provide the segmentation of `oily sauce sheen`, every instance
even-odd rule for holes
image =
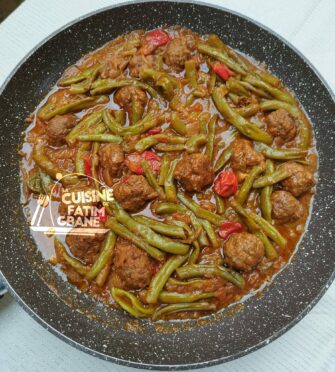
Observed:
[[[35,208],[44,208],[40,225],[53,227],[45,233],[33,228],[33,235],[46,260],[63,270],[70,283],[109,306],[119,307],[136,317],[157,319],[181,319],[205,316],[238,301],[270,280],[288,261],[305,229],[315,185],[317,161],[311,126],[295,97],[262,64],[258,64],[229,47],[215,35],[199,35],[188,29],[175,26],[165,29],[141,30],[120,36],[88,54],[66,70],[57,84],[27,120],[29,124],[21,151],[22,158],[23,200],[28,221],[33,223]],[[104,197],[96,199],[93,193],[104,193]],[[107,198],[106,191],[113,193],[114,197]]]

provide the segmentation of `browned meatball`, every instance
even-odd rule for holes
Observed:
[[[94,263],[97,258],[101,248],[101,244],[105,238],[105,233],[97,233],[93,235],[84,235],[81,228],[81,232],[75,232],[79,229],[73,228],[66,237],[66,242],[72,254],[77,258],[83,261],[88,264]]]
[[[168,65],[178,70],[183,68],[186,61],[191,58],[192,50],[192,46],[189,41],[187,37],[182,36],[172,39],[168,44],[166,50],[164,54],[164,62]]]
[[[154,271],[154,262],[147,253],[132,243],[124,239],[119,238],[117,241],[114,252],[113,261],[113,268],[111,280],[111,284],[112,286],[128,290],[131,289],[141,289],[149,284]]]
[[[284,142],[291,141],[296,135],[297,131],[297,127],[294,119],[292,115],[283,109],[278,109],[267,116],[266,120],[268,124],[268,129],[271,134],[275,137],[280,137]]]
[[[256,236],[252,234],[245,232],[240,232],[232,235],[225,244],[224,248],[224,252],[225,262],[232,267],[236,269],[246,271],[250,271],[258,265],[264,256],[264,247],[262,241]]]
[[[174,172],[174,176],[181,184],[185,190],[190,192],[194,191],[199,192],[201,191],[213,182],[214,178],[214,172],[210,162],[206,156],[201,153],[186,154],[177,164]]]
[[[258,165],[264,167],[264,156],[260,153],[255,150],[252,143],[248,140],[244,139],[236,139],[232,144],[232,151],[231,166],[235,171],[239,171],[243,173],[248,173],[253,166]]]
[[[132,212],[135,212],[143,209],[147,202],[153,200],[158,196],[154,189],[149,185],[145,178],[141,175],[130,175],[122,178],[114,187],[114,195],[116,199],[121,205],[125,209]]]
[[[132,119],[132,112],[133,102],[135,101],[139,104],[140,114],[142,116],[144,112],[145,107],[147,103],[148,99],[146,94],[141,88],[133,86],[126,86],[119,89],[114,96],[114,101],[128,112]]]
[[[157,66],[157,56],[155,55],[151,55],[145,56],[141,54],[135,54],[131,59],[129,63],[129,67],[131,76],[135,77],[139,77],[140,76],[140,72],[142,68],[156,68]]]
[[[303,214],[304,210],[302,204],[290,193],[286,191],[280,190],[281,191],[276,191],[272,193],[271,197],[272,209],[272,215],[276,222],[280,224],[284,223],[293,222],[299,219]]]
[[[291,176],[282,181],[283,188],[288,191],[289,191],[296,197],[298,197],[304,193],[308,191],[314,186],[315,182],[313,174],[310,169],[300,164],[293,162],[289,162],[284,164],[281,168],[287,170]]]
[[[46,128],[47,139],[49,144],[53,146],[60,146],[65,144],[65,137],[71,130],[75,126],[77,122],[76,116],[72,114],[68,114],[66,115],[57,115],[50,120]]]
[[[113,179],[119,175],[124,161],[124,153],[121,146],[117,144],[110,143],[101,147],[99,151],[99,164],[102,170],[102,175],[105,182],[108,186],[113,186]]]

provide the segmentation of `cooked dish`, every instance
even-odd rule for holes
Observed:
[[[203,316],[241,300],[243,296],[259,288],[286,264],[304,231],[314,187],[317,158],[314,146],[311,126],[293,94],[262,65],[230,48],[216,35],[201,36],[185,28],[173,27],[148,31],[135,31],[119,37],[85,56],[75,65],[68,68],[55,86],[28,119],[25,141],[21,150],[22,162],[23,196],[32,217],[37,206],[52,210],[45,223],[58,220],[58,226],[67,228],[65,237],[52,224],[46,235],[34,234],[38,244],[51,263],[60,267],[72,284],[110,306],[118,306],[136,317],[158,319],[183,319]]]

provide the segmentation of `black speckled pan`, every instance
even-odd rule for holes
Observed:
[[[166,2],[136,2],[103,10],[71,24],[50,37],[27,56],[10,76],[2,89],[0,100],[1,122],[1,192],[2,202],[0,268],[10,292],[27,311],[46,328],[62,339],[84,351],[111,361],[136,367],[160,369],[183,369],[201,367],[224,362],[241,356],[265,345],[282,334],[299,321],[315,304],[333,280],[335,264],[333,204],[335,192],[334,183],[334,139],[335,107],[334,100],[329,89],[309,62],[287,43],[270,31],[250,20],[227,10],[196,3]],[[265,61],[271,70],[283,80],[284,84],[295,92],[313,123],[320,160],[319,167],[319,181],[308,228],[292,261],[275,279],[272,285],[265,289],[262,296],[252,296],[244,301],[244,306],[235,306],[210,317],[198,321],[164,322],[153,323],[130,318],[123,312],[107,308],[87,297],[65,282],[43,261],[32,239],[19,202],[20,192],[17,148],[21,140],[24,118],[29,114],[57,80],[66,67],[72,64],[83,55],[122,33],[141,28],[150,29],[158,26],[180,24],[202,34],[215,33],[222,37],[227,43],[260,61]]]

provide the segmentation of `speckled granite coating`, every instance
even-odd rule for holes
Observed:
[[[145,368],[164,369],[180,369],[193,368],[226,361],[249,352],[271,341],[297,322],[314,305],[333,278],[335,263],[333,212],[334,192],[334,133],[335,105],[330,93],[310,65],[287,44],[265,29],[244,18],[226,11],[204,5],[167,2],[153,2],[125,5],[100,12],[74,24],[52,37],[25,60],[10,78],[0,97],[0,106],[2,121],[0,132],[1,148],[2,202],[3,212],[0,226],[3,233],[0,248],[0,269],[7,280],[10,291],[27,311],[52,332],[75,346],[100,357],[119,363]],[[271,70],[282,79],[284,83],[295,92],[313,123],[320,159],[317,192],[308,229],[291,263],[275,279],[271,286],[264,291],[262,297],[254,296],[247,299],[233,316],[231,308],[199,321],[165,322],[151,323],[147,321],[133,319],[120,311],[106,308],[64,282],[41,258],[32,240],[19,203],[18,157],[16,152],[24,126],[23,121],[58,78],[66,67],[72,64],[84,54],[122,33],[139,28],[148,28],[179,23],[200,33],[216,33],[232,46],[260,61],[265,61]]]

